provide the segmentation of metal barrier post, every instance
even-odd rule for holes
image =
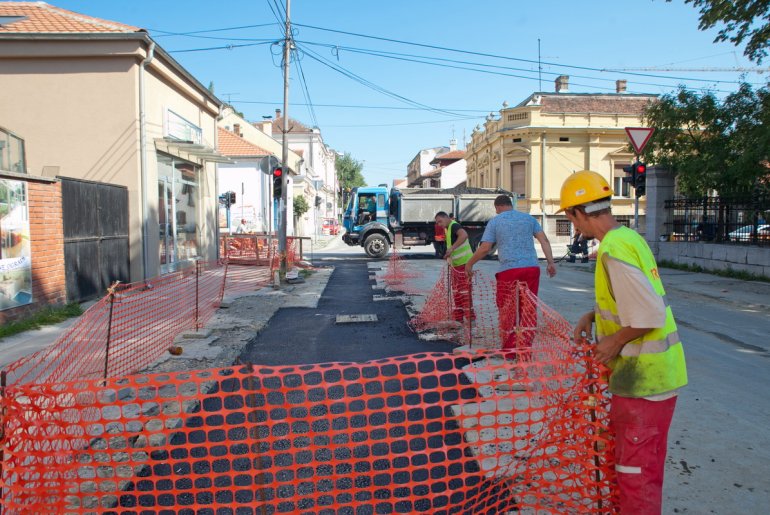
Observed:
[[[110,305],[108,321],[107,335],[105,353],[104,373],[102,374],[105,380],[108,376],[109,355],[111,340],[111,335],[114,306],[116,291],[117,286],[120,284],[120,281],[115,281],[108,290],[109,299]]]
[[[469,346],[472,350],[473,342],[473,323],[475,316],[473,304],[473,285],[472,281],[473,273],[472,271],[471,274],[466,277],[467,281],[468,308],[469,306],[468,321]]]
[[[198,331],[199,329],[199,284],[200,266],[200,262],[196,260],[195,281],[195,310],[194,314],[195,320],[195,330]]]

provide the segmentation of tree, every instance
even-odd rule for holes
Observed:
[[[305,197],[303,196],[295,196],[293,199],[293,209],[295,218],[299,219],[301,217],[307,212],[309,211],[310,207]]]
[[[349,153],[345,153],[342,157],[338,157],[335,164],[335,168],[337,172],[339,184],[342,189],[352,188],[365,186],[366,182],[362,174],[363,164],[352,157]]]
[[[713,28],[718,24],[724,24],[713,42],[729,41],[737,45],[746,41],[744,53],[750,60],[760,63],[767,57],[770,46],[770,0],[685,0],[685,3],[690,4],[699,9],[700,17],[699,30],[707,30]]]
[[[645,110],[643,116],[646,125],[656,129],[650,144],[645,148],[644,157],[647,162],[657,164],[670,169],[675,172],[679,189],[687,195],[701,195],[714,188],[722,195],[745,194],[755,189],[760,179],[768,174],[766,165],[770,152],[770,92],[765,88],[754,91],[748,84],[742,84],[738,91],[729,95],[721,102],[710,91],[701,94],[681,88],[676,92],[662,96],[659,101],[651,104]]]
[[[338,180],[342,192],[346,192],[349,189],[365,186],[366,182],[362,174],[363,163],[356,160],[347,152],[342,156],[336,159],[335,168],[337,172]],[[344,203],[346,197],[344,193],[339,200]]]

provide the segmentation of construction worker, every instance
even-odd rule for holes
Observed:
[[[555,276],[556,269],[549,240],[535,218],[528,214],[514,210],[511,198],[503,194],[495,198],[494,205],[497,215],[489,221],[476,251],[466,265],[466,272],[470,277],[474,264],[485,257],[496,243],[500,265],[496,277],[496,302],[500,315],[499,326],[502,336],[502,348],[512,350],[505,356],[512,360],[527,360],[537,323],[537,312],[531,304],[517,302],[517,283],[523,283],[536,296],[539,288],[540,271],[534,240],[539,242],[547,261],[546,272],[550,278]],[[512,307],[518,305],[518,310]]]
[[[636,232],[620,224],[611,214],[610,203],[613,190],[600,174],[590,171],[573,173],[561,186],[560,209],[586,238],[600,239],[595,276],[595,309],[581,317],[574,331],[575,341],[584,343],[591,339],[593,324],[597,327],[594,359],[610,368],[609,390],[612,394],[610,413],[610,425],[615,437],[615,457],[620,499],[620,509],[623,514],[660,514],[668,432],[676,402],[678,390],[687,384],[687,378],[684,354],[671,308],[667,302],[655,259],[643,238]]]
[[[468,238],[468,234],[459,223],[454,220],[445,211],[438,211],[435,216],[435,223],[445,229],[446,249],[444,257],[449,263],[451,272],[450,276],[454,307],[452,316],[454,321],[461,322],[466,319],[473,319],[470,301],[470,283],[464,267],[473,254]]]

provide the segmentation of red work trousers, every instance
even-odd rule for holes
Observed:
[[[458,266],[450,266],[450,273],[451,287],[453,299],[453,313],[452,311],[453,320],[461,322],[466,318],[471,320],[475,318],[472,308],[471,301],[471,284],[465,270],[465,264]]]
[[[662,491],[669,429],[676,403],[676,396],[660,402],[637,398],[629,398],[613,395],[611,400],[610,415],[610,423],[615,435],[615,454],[617,478],[620,496],[620,512],[624,515],[660,515],[662,507]]]
[[[503,349],[510,349],[525,350],[531,348],[534,332],[537,325],[537,313],[535,307],[530,302],[522,302],[521,294],[517,300],[516,282],[524,283],[533,294],[537,295],[539,286],[540,267],[524,267],[505,270],[496,274],[496,302],[499,312],[499,326],[501,334]]]

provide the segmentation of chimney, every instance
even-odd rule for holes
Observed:
[[[565,75],[561,75],[555,79],[555,91],[558,93],[569,93],[569,76]]]
[[[626,93],[627,87],[627,81],[625,80],[616,80],[616,93],[620,94],[625,93]]]
[[[275,112],[275,119],[277,119],[281,117],[282,113],[281,109],[276,109]]]
[[[451,138],[453,139],[450,139],[449,148],[450,150],[448,151],[452,152],[457,150],[457,141],[455,138]]]
[[[262,132],[268,135],[272,135],[272,120],[267,119],[261,122],[256,122],[252,124]]]
[[[242,136],[240,124],[237,124],[237,123],[233,125],[233,132],[238,136]]]

